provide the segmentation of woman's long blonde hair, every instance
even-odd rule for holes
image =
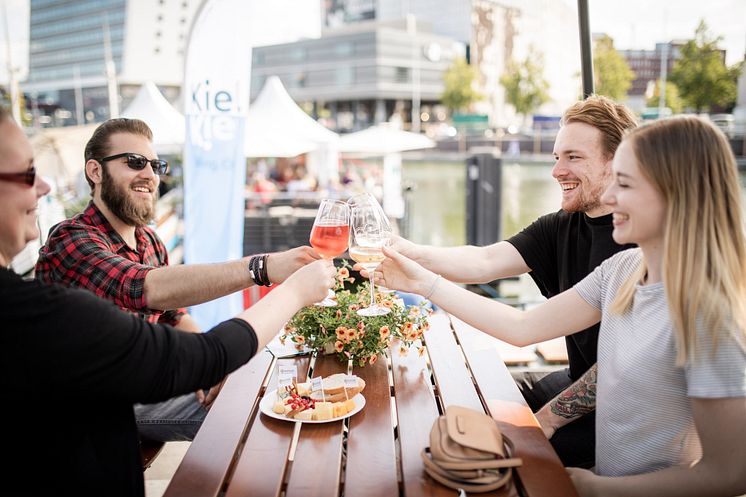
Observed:
[[[700,318],[711,333],[713,342],[717,345],[717,329],[726,319],[732,323],[731,333],[746,350],[746,240],[743,229],[740,185],[735,159],[725,136],[713,124],[698,117],[682,116],[655,122],[632,131],[625,139],[632,149],[641,171],[662,194],[667,207],[662,266],[663,280],[678,347],[676,364],[681,365],[694,358],[696,351],[696,322]],[[632,306],[636,285],[647,271],[643,262],[640,268],[621,287],[611,308],[612,312],[623,313]]]

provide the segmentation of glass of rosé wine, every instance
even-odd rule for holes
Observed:
[[[349,241],[349,221],[350,209],[346,202],[328,199],[323,199],[320,205],[310,235],[310,244],[324,259],[332,259],[341,255],[347,250]],[[326,298],[315,305],[332,307],[337,305],[334,292],[330,289]]]

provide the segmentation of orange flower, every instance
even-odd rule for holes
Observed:
[[[359,321],[357,325],[357,329],[360,331],[363,331],[365,327],[364,323],[361,321]]]
[[[300,335],[294,335],[292,340],[298,344],[303,344],[305,341],[305,337],[304,337]]]
[[[393,301],[389,300],[383,300],[381,303],[382,306],[389,309],[393,307],[394,303]]]
[[[336,312],[336,318],[339,319],[342,317],[342,313],[341,310],[338,309]]]
[[[422,325],[422,329],[425,331],[427,331],[430,327],[429,321],[425,320],[425,321]]]
[[[363,343],[362,341],[358,341],[356,345],[356,348],[359,349],[363,348]]]
[[[350,275],[349,271],[348,269],[343,267],[344,268],[340,268],[337,273],[337,277],[340,279],[345,279],[349,277]]]
[[[357,304],[350,304],[348,307],[349,310],[352,311],[356,311],[360,309],[360,306]]]
[[[387,339],[390,335],[391,334],[390,330],[388,326],[382,326],[379,330],[380,337],[382,341]]]
[[[335,334],[337,338],[341,340],[345,338],[347,330],[344,326],[339,326],[336,330]]]
[[[418,348],[418,354],[421,358],[422,357],[425,351],[425,347],[423,346],[422,346]]]
[[[279,340],[279,341],[281,345],[285,345],[285,343],[287,336],[285,335],[280,335]]]
[[[403,329],[403,333],[407,334],[408,333],[413,329],[413,323],[411,322],[406,322],[404,325]]]
[[[344,344],[340,341],[339,340],[335,342],[335,350],[338,352],[342,352],[344,348]]]
[[[348,328],[347,331],[347,335],[348,341],[349,341],[356,337],[357,334],[355,330],[351,328]]]
[[[404,346],[400,346],[399,351],[400,356],[406,356],[408,353],[408,348]]]
[[[370,356],[368,363],[372,365],[376,363],[378,359],[378,357],[379,356],[375,355]]]

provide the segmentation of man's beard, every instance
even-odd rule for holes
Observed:
[[[104,167],[101,186],[101,198],[112,213],[128,225],[139,227],[147,225],[154,217],[155,213],[155,204],[157,197],[157,188],[151,203],[136,202],[129,196],[127,187],[117,187],[112,178],[108,173]],[[148,185],[150,188],[154,185]]]

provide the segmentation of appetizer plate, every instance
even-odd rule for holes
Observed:
[[[263,397],[260,402],[260,409],[262,413],[270,417],[284,421],[317,424],[338,421],[349,417],[359,412],[364,407],[366,402],[364,396],[360,393],[351,398],[355,404],[355,408],[351,411],[342,416],[336,417],[326,420],[301,420],[287,417],[283,414],[275,413],[272,409],[277,399],[276,390],[272,390]]]

